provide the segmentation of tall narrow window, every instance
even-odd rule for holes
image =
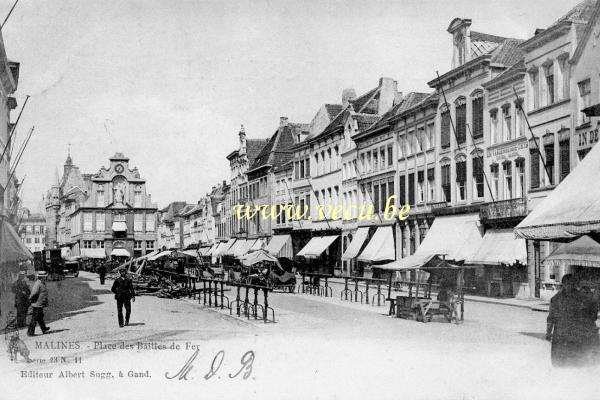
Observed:
[[[456,161],[456,172],[457,194],[457,201],[466,201],[466,161]]]
[[[134,213],[134,231],[137,232],[142,232],[143,230],[144,223],[143,222],[144,214],[140,213],[136,213],[135,215]]]
[[[579,95],[579,102],[578,106],[579,110],[580,110],[579,115],[579,125],[581,125],[589,122],[590,118],[584,113],[580,111],[583,110],[591,105],[591,83],[590,79],[588,79],[578,83]]]
[[[512,177],[512,164],[509,160],[503,164],[504,186],[504,199],[508,200],[513,198]]]
[[[399,187],[398,196],[400,205],[408,204],[406,202],[406,179],[405,175],[401,175],[399,181]]]
[[[97,198],[96,196],[97,203],[97,207],[104,207],[105,205],[105,195],[104,186],[102,185],[98,185],[97,190]]]
[[[450,112],[448,108],[447,108],[441,112],[441,147],[446,148],[450,146],[450,134],[451,136],[450,128],[451,130],[450,121]]]
[[[381,147],[380,150],[380,169],[382,169],[382,170],[386,168],[386,162],[385,157],[386,159],[386,154],[385,147]]]
[[[561,77],[562,86],[560,96],[561,99],[566,99],[570,97],[569,90],[569,72],[568,53],[567,55],[559,59],[559,65]]]
[[[544,148],[545,152],[545,162],[547,174],[545,172],[545,179],[548,179],[549,174],[549,185],[553,185],[554,183],[554,142],[551,143],[545,144]]]
[[[500,143],[499,142],[499,131],[498,126],[497,109],[493,109],[491,110],[490,111],[490,127],[491,137],[490,137],[492,144]]]
[[[428,201],[430,202],[434,202],[435,200],[435,172],[434,168],[431,168],[427,170],[428,190]]]
[[[410,173],[409,175],[408,173],[408,204],[413,205],[415,204],[415,175],[414,173]]]
[[[376,171],[379,169],[378,166],[378,151],[376,148],[373,152],[373,170]]]
[[[524,136],[525,132],[525,119],[522,114],[522,110],[523,102],[521,98],[520,98],[514,102],[515,116],[515,137],[518,138]]]
[[[434,124],[432,124],[434,123],[428,124],[426,129],[427,137],[428,149],[431,149],[435,147],[435,133]]]
[[[387,186],[385,180],[380,183],[380,212],[383,212],[385,209],[385,204],[387,200],[388,193],[387,190]]]
[[[310,177],[310,158],[306,158],[305,161],[305,177]]]
[[[417,175],[418,191],[418,202],[420,202],[421,203],[425,201],[425,178],[424,180],[425,171],[418,171]]]
[[[88,212],[87,213],[83,213],[84,218],[83,231],[86,232],[92,232],[93,216],[93,214]]]
[[[524,198],[525,192],[525,170],[524,159],[519,159],[515,161],[515,166],[517,175],[516,190],[516,198]]]
[[[478,92],[475,96],[472,101],[472,132],[474,139],[483,137],[483,92]]]
[[[105,217],[104,213],[97,212],[96,215],[96,232],[103,232],[106,230],[105,225]]]
[[[494,199],[497,200],[499,199],[499,173],[498,164],[494,164],[490,166],[490,167],[492,183],[492,188]]]
[[[393,164],[393,147],[392,145],[388,145],[387,148],[387,163],[388,167],[392,166]]]
[[[442,180],[441,184],[444,197],[444,201],[450,203],[451,201],[451,172],[450,168],[451,168],[450,164],[446,164],[441,166],[441,175]]]
[[[512,139],[512,127],[511,108],[510,104],[506,104],[502,107],[503,123],[503,139],[504,141],[508,141]]]
[[[456,118],[456,126],[457,144],[460,145],[466,143],[466,102],[464,98],[459,98],[455,104]]]
[[[531,148],[530,151],[530,186],[532,189],[539,188],[540,184],[540,159],[539,154],[537,148]]]
[[[560,182],[569,174],[570,170],[570,143],[568,139],[560,142],[559,147],[560,163],[559,161],[560,169]]]
[[[555,101],[555,97],[554,93],[555,87],[553,68],[552,63],[544,68],[545,77],[546,83],[546,104],[549,105],[553,104]]]
[[[142,190],[141,186],[136,186],[134,192],[134,207],[142,207]]]
[[[538,74],[537,70],[532,70],[529,74],[530,84],[530,88],[531,88],[530,92],[532,98],[530,102],[531,108],[532,106],[531,110],[539,109],[539,89]]]
[[[473,189],[474,197],[479,198],[483,198],[484,194],[484,182],[483,159],[477,156],[472,159],[473,167],[473,179],[474,187]]]
[[[153,214],[146,214],[146,232],[154,232],[155,230],[155,215]]]

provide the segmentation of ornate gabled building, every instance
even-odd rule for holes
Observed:
[[[158,208],[146,191],[146,181],[141,177],[136,167],[130,168],[129,159],[121,153],[116,153],[110,160],[109,167],[103,167],[95,174],[81,174],[78,167],[74,165],[69,154],[65,164],[62,178],[51,188],[46,197],[46,208],[49,244],[63,248],[66,255],[100,258],[111,256],[141,256],[156,249],[157,240],[156,225]]]

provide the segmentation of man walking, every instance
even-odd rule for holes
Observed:
[[[34,336],[35,332],[36,324],[39,324],[43,334],[48,332],[51,329],[45,325],[43,309],[48,306],[48,291],[45,282],[48,273],[41,271],[37,272],[37,277],[30,294],[29,299],[33,310],[31,322],[27,331],[28,336]]]
[[[30,289],[25,280],[26,271],[23,270],[19,271],[17,282],[16,280],[11,287],[12,291],[15,295],[15,307],[17,311],[16,319],[17,327],[21,328],[25,327],[26,323],[26,318],[29,305],[29,297],[31,293]]]
[[[131,301],[135,302],[135,294],[132,281],[126,276],[127,272],[125,268],[120,269],[120,275],[113,283],[111,290],[115,294],[115,298],[117,302],[118,320],[120,328],[124,326],[122,309],[124,305],[126,311],[125,320],[125,325],[128,325],[131,313]]]
[[[101,263],[97,270],[98,271],[101,285],[104,285],[105,281],[106,269],[105,263],[103,262],[101,262]]]

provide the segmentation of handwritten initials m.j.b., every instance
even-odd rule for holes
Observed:
[[[168,372],[165,372],[165,377],[168,379],[172,379],[177,378],[180,380],[187,380],[187,374],[191,371],[193,367],[193,363],[199,353],[199,349],[197,349],[193,354],[187,361],[183,366],[175,375],[171,376],[168,375]]]

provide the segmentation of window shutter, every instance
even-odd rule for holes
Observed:
[[[457,141],[458,145],[463,144],[466,142],[466,104],[462,104],[456,107]]]
[[[563,141],[559,143],[560,149],[559,148],[560,155],[560,182],[569,174],[570,170],[570,144],[568,140],[567,141]]]
[[[446,111],[441,114],[441,144],[442,148],[449,147],[450,145],[450,115],[449,111]]]
[[[434,181],[435,179],[435,172],[434,168],[431,168],[427,170],[427,180],[430,181]]]
[[[540,184],[539,176],[540,160],[538,153],[536,149],[530,149],[531,181],[531,188],[538,188]]]
[[[310,177],[310,158],[307,158],[305,161],[305,173],[307,177]]]
[[[418,171],[417,175],[417,179],[419,183],[423,183],[424,181],[424,171]]]
[[[405,183],[406,177],[403,175],[400,176],[399,187],[399,200],[400,204],[405,204],[406,200],[405,196],[406,190],[406,181]]]
[[[483,97],[479,97],[474,99],[472,103],[473,109],[473,115],[472,117],[473,121],[472,126],[473,124],[473,136],[475,139],[479,138],[483,136]]]
[[[414,173],[412,173],[408,175],[408,204],[413,205],[415,204],[415,188]]]

